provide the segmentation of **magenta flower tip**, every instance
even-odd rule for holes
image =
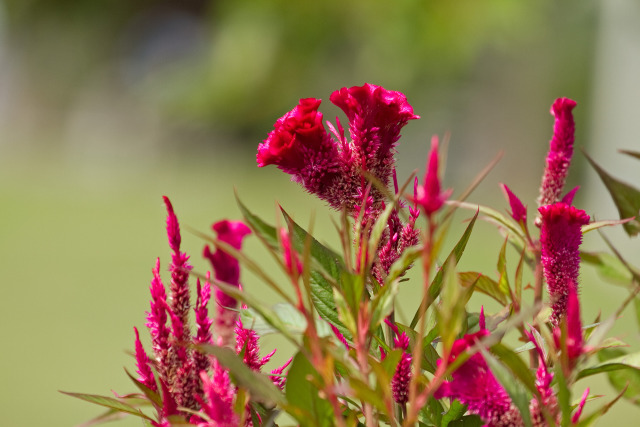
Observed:
[[[503,191],[510,205],[511,209],[511,215],[514,220],[519,223],[521,222],[526,223],[527,213],[527,207],[523,205],[520,199],[504,184],[500,184]]]
[[[452,192],[452,190],[442,191],[438,174],[439,167],[438,138],[434,136],[431,142],[431,148],[427,165],[427,168],[424,179],[424,185],[415,187],[415,202],[422,207],[427,215],[430,216],[441,208]]]
[[[373,122],[390,124],[421,118],[413,113],[413,108],[408,102],[405,95],[400,92],[387,90],[380,86],[366,83],[361,87],[356,86],[349,88],[345,87],[334,92],[330,97],[330,101],[343,110],[351,122],[358,116],[365,117]]]
[[[577,291],[575,287],[569,287],[568,292],[566,314],[567,323],[566,350],[570,368],[575,367],[578,359],[585,352],[581,319],[580,318],[580,309],[578,295]],[[561,348],[561,337],[562,333],[559,327],[555,327],[553,331],[553,336],[556,348]]]
[[[484,307],[482,305],[481,308],[479,316],[479,330],[482,330],[480,331],[486,330],[486,323],[484,311]]]
[[[575,195],[580,188],[580,186],[576,186],[571,190],[562,198],[561,202],[567,204],[567,205],[571,205],[573,201]]]
[[[171,248],[175,253],[179,252],[181,241],[181,236],[178,221],[173,208],[172,204],[167,196],[163,196],[163,198],[168,214],[166,222],[167,236],[168,234],[169,244]]]
[[[570,114],[577,104],[574,100],[567,98],[559,98],[554,101],[550,110],[551,114],[555,117],[561,117]]]
[[[586,403],[587,399],[589,395],[590,389],[588,388],[587,387],[583,394],[576,410],[576,411],[572,417],[572,424],[577,424],[581,415],[583,409]]]

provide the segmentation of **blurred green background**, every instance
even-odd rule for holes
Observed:
[[[586,149],[606,168],[630,182],[640,181],[637,164],[614,152],[619,148],[640,150],[640,3],[636,0],[546,0],[266,1],[143,0],[124,2],[105,0],[0,0],[0,264],[2,268],[0,386],[2,426],[72,426],[100,413],[100,409],[59,394],[57,390],[123,394],[133,390],[121,367],[135,368],[127,351],[133,348],[133,326],[144,328],[151,268],[159,255],[165,269],[170,255],[164,235],[163,194],[171,198],[181,223],[203,231],[220,218],[239,218],[233,187],[250,208],[274,223],[277,200],[303,225],[313,216],[325,242],[337,243],[328,211],[274,168],[257,170],[254,151],[276,120],[304,96],[326,99],[321,109],[330,121],[340,112],[327,101],[332,90],[368,82],[404,92],[422,119],[405,127],[398,157],[400,179],[423,167],[430,135],[451,132],[445,185],[459,191],[502,149],[505,157],[470,200],[505,208],[497,182],[505,182],[533,208],[553,121],[547,110],[557,96],[576,99],[577,145]],[[577,153],[569,184],[583,186],[575,203],[600,220],[617,216],[602,184]],[[627,290],[605,283],[586,268],[582,276],[583,320],[589,324],[599,311],[609,316]],[[489,225],[481,223],[464,258],[465,266],[493,274],[500,240]],[[638,326],[633,314],[626,310],[614,333],[639,347]],[[639,410],[626,402],[607,415],[599,425],[626,424]],[[198,271],[207,269],[200,257],[204,242],[184,230],[184,245]],[[605,231],[639,265],[637,246],[616,230]],[[413,313],[417,283],[402,288],[402,312]],[[243,276],[246,288],[275,301],[253,276]],[[612,394],[604,379],[578,384],[593,386],[593,393]],[[254,238],[245,247],[255,258],[265,258]],[[597,236],[588,236],[586,248],[604,248]],[[276,337],[263,340],[265,351],[279,344]],[[602,399],[587,406],[587,413],[604,403]],[[140,423],[127,419],[117,425],[134,426]]]

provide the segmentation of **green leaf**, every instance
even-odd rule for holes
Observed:
[[[236,385],[249,391],[253,399],[264,403],[281,405],[286,404],[286,400],[281,392],[266,375],[251,370],[235,352],[230,348],[207,344],[201,344],[196,347],[204,353],[213,355],[216,359],[218,363],[228,369]]]
[[[127,413],[144,419],[153,420],[138,409],[122,401],[122,400],[111,397],[91,394],[67,392],[61,390],[61,393],[92,403],[112,409],[123,413]]]
[[[506,255],[507,239],[505,239],[500,251],[497,263],[498,272],[500,276],[498,282],[500,291],[505,295],[511,295],[510,284],[508,278],[508,274],[506,264]]]
[[[416,260],[421,257],[423,249],[423,245],[418,245],[416,246],[410,247],[404,250],[398,259],[394,262],[390,268],[389,273],[385,279],[385,283],[387,284],[395,280],[404,274],[415,261]]]
[[[295,222],[286,212],[282,207],[281,211],[288,225],[292,229],[292,234],[291,238],[293,247],[299,252],[302,253],[308,237],[311,243],[310,255],[324,270],[331,277],[338,283],[340,279],[342,271],[344,270],[344,263],[340,255],[320,243],[312,236]]]
[[[534,393],[538,392],[535,383],[535,378],[530,369],[520,357],[512,350],[500,343],[497,343],[490,348],[491,353],[497,356],[504,365],[508,367],[513,375],[527,388],[529,392]]]
[[[476,415],[466,415],[460,419],[453,421],[448,424],[449,427],[480,427],[484,425],[484,423],[480,417]]]
[[[502,292],[498,283],[492,279],[478,272],[468,271],[470,272],[462,272],[458,273],[459,280],[464,287],[468,287],[475,283],[475,289],[491,297],[503,305],[507,305],[508,301],[507,297]]]
[[[278,251],[280,248],[276,228],[268,224],[254,214],[242,203],[237,194],[236,195],[236,200],[243,217],[249,226],[256,235],[273,249]]]
[[[348,328],[340,321],[334,299],[333,288],[331,285],[319,271],[311,271],[310,276],[311,297],[314,305],[320,316],[325,320],[336,327],[345,338],[351,340],[352,335]]]
[[[614,371],[622,369],[631,369],[640,372],[640,352],[627,354],[607,360],[602,361],[596,364],[582,370],[578,373],[577,378],[578,379],[584,378],[598,373]],[[599,352],[606,351],[608,350],[602,350]]]
[[[497,211],[486,206],[471,203],[454,201],[449,201],[448,204],[475,211],[478,211],[487,217],[487,219],[501,226],[506,227],[509,231],[510,240],[517,236],[522,243],[525,239],[523,233],[519,226],[513,220],[509,219]]]
[[[588,224],[581,227],[581,234],[585,234],[591,231],[601,228],[611,226],[623,225],[633,220],[633,218],[624,218],[626,219],[614,220],[608,220],[596,221]]]
[[[529,409],[530,396],[525,390],[521,383],[514,378],[513,374],[491,354],[482,348],[480,350],[484,357],[493,374],[509,395],[513,403],[519,410],[526,427],[532,427]]]
[[[608,377],[611,384],[618,392],[625,390],[624,397],[640,407],[640,370],[636,368],[624,368],[614,371],[607,372]],[[602,362],[606,362],[610,360],[625,356],[626,352],[620,349],[604,349],[598,352],[598,359]]]
[[[593,159],[585,153],[586,158],[594,168],[607,188],[619,212],[620,219],[634,217],[636,218],[624,224],[623,226],[628,235],[633,236],[637,235],[640,231],[640,222],[637,217],[640,210],[640,191],[633,187],[614,178],[605,171],[599,165],[595,163]]]
[[[627,285],[631,282],[632,275],[622,262],[616,257],[608,253],[602,252],[580,252],[580,256],[581,260],[595,267],[599,275],[603,278],[616,283]]]
[[[393,310],[395,297],[398,293],[399,283],[398,281],[394,281],[380,288],[378,292],[373,298],[371,302],[371,324],[370,326],[372,330],[378,326]]]
[[[456,338],[462,330],[463,322],[466,318],[465,305],[467,301],[467,297],[471,292],[465,293],[457,279],[453,260],[449,260],[444,277],[441,296],[441,301],[437,308],[437,323],[439,327],[443,347],[450,350]]]
[[[298,410],[288,410],[300,423],[301,426],[331,426],[333,419],[333,411],[331,405],[326,399],[322,399],[319,395],[319,391],[310,379],[317,375],[316,371],[308,360],[301,352],[296,354],[288,371],[285,394],[290,407]]]
[[[441,269],[439,269],[429,287],[428,294],[423,296],[423,303],[418,308],[410,324],[410,328],[414,329],[416,326],[421,315],[420,311],[422,306],[425,302],[432,301],[440,294],[445,271],[448,265],[450,260],[455,260],[454,265],[458,264],[469,240],[472,231],[478,216],[478,212],[477,211],[470,221],[462,236],[455,246]]]
[[[449,409],[442,418],[442,422],[441,426],[446,427],[450,425],[454,421],[462,418],[465,413],[467,409],[467,406],[463,404],[455,398],[451,404]]]
[[[298,341],[290,331],[288,327],[272,309],[264,305],[263,300],[250,293],[245,292],[233,286],[210,279],[221,291],[235,299],[242,301],[259,314],[262,319],[295,345],[298,346]]]
[[[163,405],[161,396],[156,392],[152,390],[142,383],[137,379],[129,373],[129,371],[125,369],[126,374],[151,402],[157,407],[162,407]]]
[[[299,310],[290,304],[286,303],[277,303],[271,307],[272,311],[280,320],[284,326],[293,334],[303,334],[307,326],[306,320]],[[280,332],[272,326],[255,310],[251,308],[240,310],[240,317],[245,327],[252,329],[260,336],[264,336]],[[316,329],[319,336],[326,336],[332,333],[326,322],[319,320],[316,324]]]

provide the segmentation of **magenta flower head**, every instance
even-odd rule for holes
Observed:
[[[417,115],[413,114],[413,108],[408,102],[405,95],[400,92],[387,90],[377,85],[366,83],[359,87],[343,88],[332,93],[329,100],[343,110],[349,120],[351,136],[353,140],[354,152],[354,160],[358,166],[374,174],[384,184],[388,186],[394,165],[394,148],[400,136],[400,132],[409,120],[418,119]]]
[[[215,328],[218,336],[222,338],[222,345],[230,345],[237,314],[235,310],[237,303],[235,299],[227,295],[216,287],[215,292],[216,301],[218,305],[218,311],[215,321]],[[203,254],[211,263],[214,270],[214,275],[217,280],[233,286],[240,287],[240,267],[237,259],[219,249],[212,253],[210,247],[206,246]],[[216,233],[219,240],[228,244],[238,250],[241,249],[243,239],[252,232],[247,225],[240,221],[232,221],[224,220],[216,223],[211,227]]]
[[[437,135],[432,138],[427,168],[424,179],[424,185],[416,187],[414,200],[425,212],[429,218],[442,207],[444,203],[451,194],[453,190],[442,191],[438,171],[439,167],[438,140]]]
[[[539,207],[542,222],[540,239],[541,247],[541,259],[543,270],[549,293],[552,310],[551,321],[556,327],[561,318],[567,312],[567,300],[572,287],[577,292],[580,257],[579,259],[579,246],[582,241],[581,226],[588,224],[590,218],[585,212],[567,204],[561,202],[550,205]]]
[[[452,380],[443,383],[433,396],[437,399],[447,397],[455,399],[468,406],[468,411],[479,416],[487,426],[493,427],[502,426],[523,426],[522,417],[505,390],[493,375],[481,353],[475,353],[452,374]],[[478,340],[490,334],[486,329],[482,329],[474,334],[468,334],[454,343],[449,359],[450,364],[461,354],[476,344]],[[442,360],[438,360],[439,365]]]
[[[336,209],[341,207],[339,202],[331,192],[342,178],[341,158],[337,146],[322,124],[322,113],[317,111],[322,100],[311,98],[302,99],[295,108],[276,121],[274,129],[258,147],[257,160],[258,166],[262,167],[273,164],[285,172],[292,175],[294,180],[302,185],[308,191],[327,201]]]
[[[511,215],[514,220],[519,223],[526,224],[527,214],[527,209],[516,195],[504,184],[500,184],[503,191],[509,202],[511,210]]]
[[[540,190],[540,195],[538,201],[539,206],[552,204],[560,200],[560,196],[563,190],[573,154],[573,150],[575,127],[572,111],[577,102],[567,98],[559,98],[553,104],[551,108],[551,113],[555,118],[554,131],[546,161],[546,165]],[[536,221],[536,225],[540,225],[539,217]]]
[[[391,383],[393,399],[398,403],[404,404],[408,401],[409,395],[409,386],[411,378],[411,369],[412,355],[407,351],[409,344],[409,339],[405,331],[394,338],[394,344],[396,349],[402,349],[404,351],[398,364]]]

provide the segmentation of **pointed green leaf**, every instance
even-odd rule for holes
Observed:
[[[507,239],[505,239],[500,251],[497,263],[498,272],[500,276],[498,282],[500,291],[505,295],[511,295],[510,284],[508,278],[508,274],[506,264],[506,255]]]
[[[461,419],[467,410],[467,406],[462,403],[456,399],[454,399],[451,404],[449,410],[444,414],[442,418],[442,422],[441,426],[446,427],[454,424],[449,424],[457,420]]]
[[[582,370],[578,373],[577,378],[578,379],[584,378],[601,372],[608,372],[623,369],[632,369],[640,372],[640,352],[627,354],[607,360],[602,361],[596,364]],[[608,350],[601,350],[600,353]]]
[[[636,405],[640,405],[640,369],[634,368],[624,368],[619,370],[607,372],[609,380],[612,386],[619,392],[625,389],[624,397]],[[598,352],[598,358],[601,362],[605,362],[625,356],[626,352],[620,349],[605,349]]]
[[[631,282],[632,275],[622,262],[616,257],[608,253],[602,252],[581,252],[580,255],[581,260],[595,267],[597,271],[603,278],[616,283],[627,285]]]
[[[121,412],[130,414],[144,419],[153,420],[138,409],[122,401],[122,400],[111,397],[91,394],[67,392],[61,390],[61,393],[92,403],[112,409]]]
[[[236,195],[236,200],[242,215],[245,220],[254,233],[274,250],[279,250],[279,243],[275,227],[268,224],[254,214],[242,203],[237,194]]]
[[[392,312],[394,307],[393,304],[398,291],[399,281],[394,281],[380,288],[378,292],[373,298],[371,302],[371,329],[375,328]]]
[[[310,275],[310,279],[311,295],[314,306],[322,318],[337,328],[343,336],[349,340],[351,339],[351,333],[347,327],[339,320],[339,318],[334,299],[333,288],[324,276],[319,271],[312,271]]]
[[[444,276],[445,270],[449,264],[449,260],[455,260],[454,265],[458,264],[469,240],[472,231],[478,216],[478,212],[477,211],[470,221],[462,236],[455,246],[441,269],[439,269],[429,287],[428,295],[423,295],[423,304],[428,301],[434,301],[436,297],[440,294],[442,283]],[[420,310],[421,304],[415,314],[410,324],[410,328],[414,329],[416,326],[421,315]]]
[[[410,247],[404,250],[398,259],[394,262],[390,268],[389,273],[385,279],[385,283],[389,283],[395,280],[403,275],[417,259],[421,257],[423,249],[422,245]]]
[[[251,393],[252,399],[269,404],[277,404],[281,405],[286,404],[286,400],[281,392],[266,375],[251,370],[236,353],[232,349],[208,344],[201,344],[196,347],[204,353],[213,355],[219,364],[227,368],[234,381],[234,384],[247,390]]]
[[[473,283],[475,283],[475,289],[491,297],[503,305],[507,305],[508,301],[507,297],[501,291],[498,283],[492,279],[478,272],[468,271],[470,272],[462,272],[458,273],[459,280],[464,287],[469,287]]]
[[[333,412],[331,405],[326,399],[322,399],[319,395],[319,391],[310,379],[317,375],[316,371],[306,357],[301,353],[297,353],[294,358],[288,371],[285,394],[290,406],[300,409],[300,412],[293,411],[289,411],[300,423],[301,426],[332,426]]]
[[[597,164],[585,153],[586,158],[594,168],[607,188],[619,212],[620,219],[635,217],[636,218],[624,224],[623,226],[628,235],[633,236],[637,235],[640,231],[640,222],[637,218],[640,210],[640,191],[633,187],[612,177]]]
[[[161,396],[156,392],[152,390],[142,383],[132,375],[125,369],[126,374],[151,402],[157,407],[162,407],[163,405]]]

